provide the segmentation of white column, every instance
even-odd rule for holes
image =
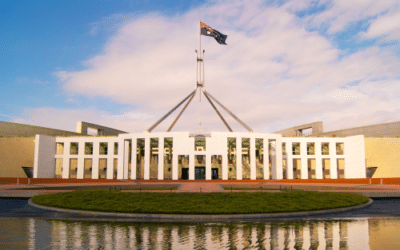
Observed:
[[[276,178],[279,179],[283,179],[283,175],[282,158],[282,138],[280,137],[276,139],[275,150],[275,156],[276,174]]]
[[[136,231],[135,227],[131,226],[130,225],[128,229],[129,233],[128,238],[129,238],[128,243],[129,241],[129,248],[132,249],[136,249],[137,247]]]
[[[178,156],[177,151],[174,150],[173,156],[172,159],[172,179],[174,180],[178,180]]]
[[[74,234],[73,239],[74,245],[74,249],[80,249],[82,246],[82,232],[81,225],[80,223],[76,223],[74,226]]]
[[[104,234],[103,232],[104,238],[103,236],[104,243],[103,245],[105,249],[115,249],[113,248],[112,235],[113,234],[112,227],[108,224],[106,224],[104,228]]]
[[[29,250],[37,249],[36,248],[36,234],[35,223],[35,219],[31,218],[29,218],[28,225],[28,242]]]
[[[88,234],[89,242],[90,246],[96,246],[98,245],[97,238],[98,237],[96,227],[98,227],[94,225],[90,225],[88,228]]]
[[[33,173],[34,178],[55,178],[55,170],[56,162],[55,158],[56,152],[56,139],[55,137],[40,135],[36,135],[35,138],[34,160]]]
[[[92,179],[98,179],[99,177],[99,143],[93,142],[93,146],[92,165]]]
[[[287,155],[286,163],[287,179],[293,179],[293,157],[292,146],[292,142],[286,142],[286,157]]]
[[[158,180],[163,180],[164,178],[164,143],[164,137],[159,137],[158,140]]]
[[[83,179],[84,175],[84,158],[80,156],[78,156],[77,165],[77,179]]]
[[[162,227],[158,227],[157,230],[157,234],[156,238],[157,240],[157,244],[155,248],[156,249],[158,249],[162,250],[163,245],[164,241],[163,242],[164,234],[164,228]],[[194,246],[190,248],[191,249],[193,249]],[[131,246],[130,249],[133,249]],[[189,234],[190,236],[190,231]],[[190,237],[189,240],[190,242]]]
[[[289,225],[288,230],[288,249],[294,249],[295,244],[296,244],[295,238],[296,238],[295,234],[295,230],[293,225]]]
[[[227,144],[226,142],[225,146],[225,150],[223,151],[224,153],[222,155],[222,180],[228,180],[228,158],[227,151],[228,153]]]
[[[322,162],[321,142],[315,142],[315,156],[316,170],[315,168],[316,174],[316,179],[323,179]]]
[[[307,149],[307,142],[300,142],[300,147],[301,165],[301,179],[308,179],[308,166]]]
[[[333,222],[332,225],[333,236],[332,243],[332,249],[339,249],[340,245],[340,229],[339,222]]]
[[[84,175],[84,157],[85,143],[83,142],[78,142],[78,152],[77,159],[78,157],[77,164],[77,179],[83,179]]]
[[[277,158],[276,151],[276,139],[275,141],[271,141],[271,173],[272,179],[278,179],[277,173],[277,169],[276,158]]]
[[[250,155],[250,179],[252,180],[256,180],[256,157],[255,138],[253,137],[251,138],[250,139],[250,147],[249,151]]]
[[[265,237],[264,246],[266,250],[270,250],[271,248],[271,237],[272,239],[271,232],[271,228],[270,224],[266,224],[265,227],[265,234],[264,239]]]
[[[236,164],[237,180],[242,180],[242,139],[241,137],[237,137],[236,140]]]
[[[337,179],[338,177],[337,166],[336,149],[336,143],[334,142],[329,142],[329,149],[330,165],[330,169],[331,179]]]
[[[319,222],[318,225],[318,240],[319,244],[318,246],[318,250],[325,250],[326,248],[325,230],[325,223],[323,222]]]
[[[141,247],[138,248],[140,249],[150,249],[148,248],[149,242],[149,233],[150,235],[149,231],[149,227],[145,227],[142,229],[142,233],[141,237],[142,241]],[[114,248],[117,249],[119,248]]]
[[[171,249],[179,249],[179,240],[178,227],[174,226],[171,230]]]
[[[363,249],[368,250],[369,248],[369,243],[368,220],[366,219],[361,219],[357,220],[354,220],[350,222],[347,223],[348,229],[348,235],[347,239],[349,249]]]
[[[114,231],[114,241],[115,239],[114,245],[113,245],[115,249],[127,249],[126,238],[126,234],[121,227],[116,227]]]
[[[150,178],[150,139],[151,138],[147,137],[145,139],[145,150],[144,171],[144,180],[149,180]]]
[[[64,147],[63,164],[63,178],[68,179],[70,178],[70,157],[71,159],[70,150],[70,141],[66,141],[68,142],[64,142]]]
[[[118,175],[117,173],[118,179],[127,179],[128,177],[129,158],[129,140],[126,140],[126,138],[123,142],[123,157],[121,157],[119,157],[118,164]],[[123,159],[123,163],[122,168],[120,166],[122,163],[120,161],[121,158]],[[121,173],[119,173],[120,168],[122,170],[124,171]],[[132,165],[132,160],[131,163]]]
[[[211,155],[209,154],[207,154],[205,155],[206,159],[206,180],[211,180],[212,175],[211,174]]]
[[[222,229],[221,240],[221,246],[228,246],[229,244],[229,232],[228,228],[224,226]],[[194,249],[193,247],[189,249]]]
[[[203,249],[217,249],[216,245],[215,247],[212,240],[212,234],[211,227],[207,227],[205,230],[204,236],[203,236],[205,239],[204,243],[205,243],[203,247],[205,248]]]
[[[277,238],[277,242],[278,248],[276,249],[284,249],[285,236],[284,233],[284,228],[280,227],[278,227]]]
[[[263,162],[264,174],[264,178],[265,180],[269,179],[269,143],[268,138],[263,137]]]
[[[332,157],[331,159],[330,157],[330,169],[331,179],[336,179],[338,178],[337,165],[337,159]]]
[[[134,180],[137,178],[137,138],[132,138],[132,148],[131,157],[132,155],[131,164],[131,174],[130,178]]]
[[[97,157],[93,157],[92,160],[92,179],[98,179],[99,177],[99,158]]]
[[[257,245],[258,239],[257,234],[257,230],[256,226],[253,226],[251,229],[251,247],[254,247],[254,249]]]
[[[63,157],[63,161],[62,178],[65,179],[69,179],[70,164],[70,160],[69,156],[64,155]]]
[[[195,156],[193,152],[192,151],[189,155],[189,180],[195,180]]]
[[[112,179],[115,177],[113,176],[114,170],[114,160],[109,158],[107,158],[107,169],[106,178],[108,179]]]
[[[308,223],[307,225],[303,226],[303,244],[302,248],[305,249],[309,249],[311,246],[311,241],[310,230],[310,226]],[[333,248],[336,249],[338,248]]]
[[[237,227],[237,238],[236,243],[237,249],[244,249],[244,247],[243,240],[244,242],[243,235],[243,226],[241,225]]]
[[[59,245],[60,249],[67,249],[68,245],[68,241],[67,228],[65,222],[61,221],[59,221],[59,238],[60,240]]]

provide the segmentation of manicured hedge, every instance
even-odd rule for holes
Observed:
[[[43,205],[70,209],[109,212],[138,213],[171,214],[238,214],[261,213],[292,212],[302,211],[321,210],[359,205],[368,202],[368,198],[357,194],[297,191],[273,193],[254,192],[202,193],[152,193],[148,192],[138,193],[127,193],[105,190],[89,190],[64,193],[38,195],[33,197],[33,202]]]

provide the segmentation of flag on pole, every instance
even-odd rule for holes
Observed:
[[[225,42],[227,35],[225,35],[214,29],[213,29],[207,25],[200,21],[201,32],[200,34],[202,35],[214,37],[216,41],[220,44],[227,45]]]

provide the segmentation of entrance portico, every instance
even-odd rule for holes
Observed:
[[[119,135],[118,140],[125,147],[120,151],[124,154],[119,154],[118,169],[118,178],[128,179],[140,179],[149,180],[152,175],[152,171],[157,170],[157,179],[161,180],[166,179],[178,180],[187,178],[190,180],[203,179],[207,180],[216,179],[228,180],[229,179],[270,179],[270,177],[277,179],[282,179],[281,161],[282,157],[281,144],[281,135],[258,133],[243,133],[213,132],[208,135],[194,135],[187,132],[144,133],[126,134]],[[262,177],[256,173],[263,166],[263,162],[259,161],[264,157],[264,151],[270,153],[265,158],[272,162],[271,169],[271,177],[269,171],[269,166],[262,169]],[[242,145],[243,140],[247,138],[250,143],[244,149]],[[228,156],[229,151],[233,156],[235,161],[228,162]],[[158,141],[157,148],[153,148],[150,141]],[[264,142],[256,148],[255,143],[256,139]],[[231,149],[230,140],[234,141],[235,148]],[[201,137],[203,141],[201,147],[197,140]],[[144,174],[139,176],[137,175],[139,168]],[[235,172],[235,176],[228,177],[231,171]],[[169,158],[173,158],[171,164],[167,163]],[[244,164],[247,170],[248,174],[244,174]],[[135,143],[140,141],[141,145]]]

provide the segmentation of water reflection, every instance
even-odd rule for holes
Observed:
[[[335,221],[266,222],[261,223],[209,224],[164,224],[130,223],[74,222],[33,218],[0,218],[0,249],[45,249],[49,248],[62,249],[208,249],[369,249],[382,248],[382,242],[390,244],[390,233],[382,233],[383,242],[377,237],[384,228],[399,228],[400,219],[394,218],[390,220],[382,218],[341,220]],[[399,244],[397,238],[392,244]]]

